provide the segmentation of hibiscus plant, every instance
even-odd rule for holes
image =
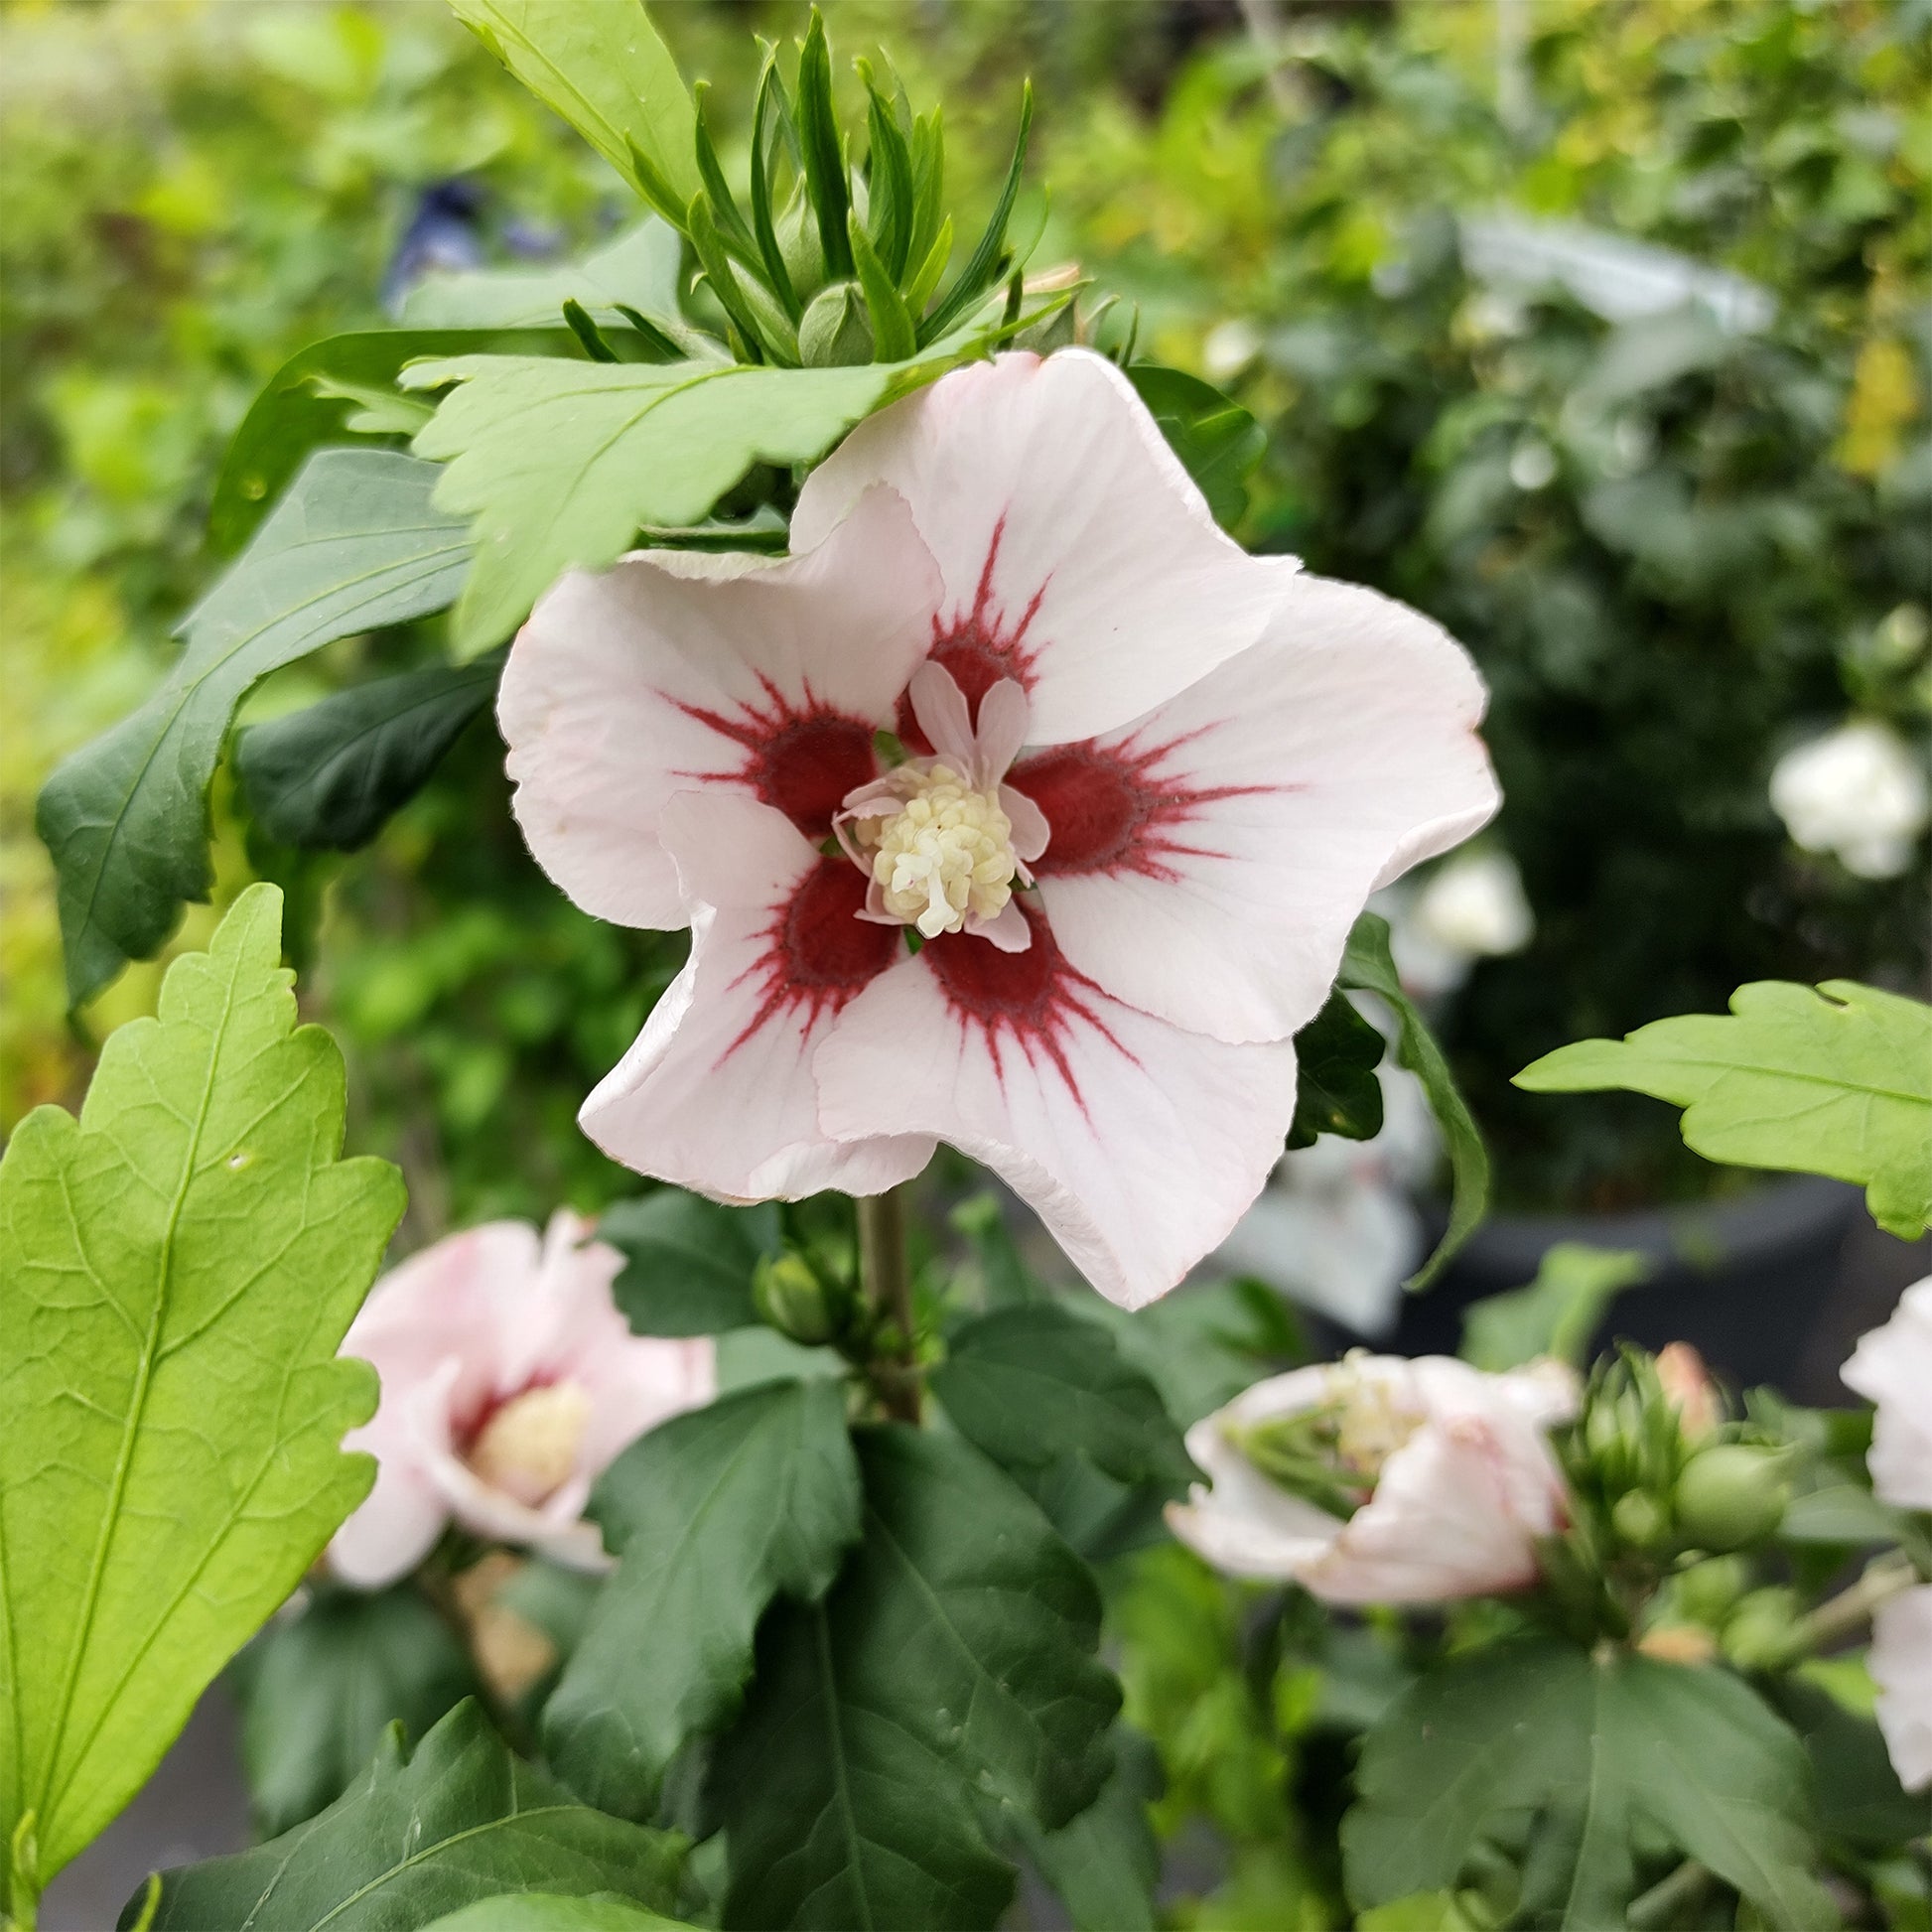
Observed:
[[[1385,1053],[1419,1077],[1449,1155],[1448,1230],[1418,1289],[1483,1214],[1484,1147],[1366,900],[1495,813],[1480,678],[1457,643],[1406,606],[1238,547],[1217,521],[1259,450],[1245,411],[1135,352],[1135,328],[1014,232],[1032,96],[994,208],[970,247],[948,205],[941,117],[860,63],[863,125],[841,119],[824,26],[765,56],[749,128],[728,139],[632,0],[452,0],[458,14],[636,191],[640,224],[570,271],[455,277],[435,326],[337,339],[297,357],[243,420],[213,506],[227,568],[183,624],[183,657],[154,699],[56,772],[43,797],[75,1001],[165,941],[183,900],[208,892],[207,795],[247,689],[335,639],[449,613],[447,654],[241,735],[232,759],[248,812],[284,846],[353,850],[494,698],[521,836],[556,888],[601,921],[686,937],[682,963],[580,1124],[650,1187],[601,1214],[468,1228],[378,1271],[404,1207],[396,1170],[344,1149],[345,1070],[330,1037],[298,1022],[277,887],[253,884],[106,1048],[79,1117],[37,1109],[0,1164],[0,1679],[4,1909],[31,1928],[42,1889],[125,1805],[231,1663],[262,1845],[150,1878],[123,1914],[128,1928],[993,1927],[1026,1881],[1083,1929],[1157,1923],[1163,1805],[1218,1778],[1132,1642],[1135,1590],[1221,1573],[1242,1625],[1212,1692],[1269,1750],[1296,1740],[1329,1835],[1291,1922],[1412,1928],[1921,1925],[1932,1908],[1931,1283],[1846,1368],[1876,1419],[1725,1390],[1689,1350],[1589,1352],[1622,1259],[1563,1264],[1472,1315],[1462,1358],[1307,1360],[1278,1303],[1254,1285],[1190,1286],[1291,1146],[1378,1131]],[[1520,1076],[1532,1093],[1625,1086],[1686,1106],[1686,1142],[1708,1158],[1854,1179],[1895,1234],[1932,1225],[1932,1011],[1838,981],[1740,988],[1733,1011],[1563,1048]]]

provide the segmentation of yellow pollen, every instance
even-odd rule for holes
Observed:
[[[1018,863],[1011,844],[1011,825],[995,791],[974,790],[942,762],[919,774],[902,768],[906,780],[917,787],[895,817],[860,819],[853,828],[856,841],[871,852],[872,875],[881,887],[885,908],[929,939],[963,928],[969,915],[990,921],[1009,901]]]
[[[592,1409],[590,1395],[575,1382],[565,1381],[530,1389],[498,1407],[479,1434],[467,1458],[470,1468],[484,1482],[532,1508],[544,1502],[573,1472]]]

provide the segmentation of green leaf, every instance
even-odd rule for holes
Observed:
[[[994,1309],[1043,1302],[1050,1298],[1050,1291],[1034,1273],[1019,1252],[1000,1197],[991,1192],[974,1195],[959,1203],[949,1215],[950,1224],[969,1239],[976,1264],[985,1308]]]
[[[595,1896],[612,1893],[663,1912],[673,1909],[685,1849],[683,1840],[604,1816],[575,1802],[550,1779],[517,1759],[492,1731],[475,1704],[466,1702],[442,1721],[410,1755],[393,1729],[354,1787],[319,1816],[278,1839],[242,1853],[166,1873],[154,1932],[209,1932],[209,1928],[245,1926],[259,1932],[412,1932],[480,1899],[526,1891]],[[121,1918],[123,1932],[132,1928],[132,1904]]]
[[[208,543],[215,555],[230,556],[243,546],[310,453],[322,444],[340,441],[345,428],[371,430],[345,415],[344,402],[354,402],[366,417],[376,395],[390,396],[401,368],[414,359],[471,352],[574,354],[573,337],[561,328],[514,331],[442,328],[352,333],[315,344],[289,359],[258,394],[229,445],[208,512]],[[420,406],[398,394],[393,399],[407,410]]]
[[[916,350],[916,330],[913,318],[900,295],[892,274],[880,256],[855,210],[848,218],[849,238],[880,359],[896,361],[910,357]]]
[[[631,543],[640,525],[675,527],[696,524],[758,461],[782,466],[813,462],[866,414],[941,373],[986,334],[970,331],[908,362],[813,369],[699,363],[603,365],[555,358],[471,356],[413,366],[403,380],[411,388],[456,384],[414,444],[419,455],[448,462],[435,501],[447,512],[474,515],[480,557],[456,613],[457,648],[470,655],[508,634],[541,593],[569,567],[604,568]]]
[[[1418,1075],[1447,1144],[1451,1175],[1451,1205],[1448,1226],[1434,1254],[1405,1286],[1414,1292],[1430,1285],[1469,1237],[1486,1213],[1489,1183],[1489,1161],[1481,1136],[1459,1091],[1441,1048],[1416,1006],[1403,990],[1389,950],[1388,922],[1376,914],[1364,912],[1351,931],[1337,983],[1343,987],[1374,992],[1392,1007],[1400,1025],[1397,1053],[1399,1063]]]
[[[1735,990],[1729,1016],[1688,1015],[1654,1022],[1619,1040],[1590,1039],[1560,1048],[1518,1073],[1514,1083],[1533,1092],[1573,1092],[1615,1088],[1644,1093],[1684,1108],[1685,1144],[1711,1161],[1756,1168],[1813,1173],[1865,1185],[1869,1212],[1882,1229],[1908,1241],[1932,1226],[1932,1006],[1851,982],[1833,980],[1815,989],[1785,982],[1755,982]]]
[[[1332,992],[1319,1013],[1296,1036],[1298,1087],[1296,1111],[1287,1144],[1291,1150],[1310,1146],[1323,1133],[1359,1141],[1373,1138],[1383,1126],[1383,1093],[1376,1071],[1386,1046],[1380,1031],[1360,1015],[1342,992]]]
[[[1770,1694],[1779,1711],[1800,1734],[1811,1763],[1822,1831],[1831,1839],[1874,1855],[1932,1834],[1932,1792],[1906,1793],[1894,1769],[1883,1738],[1868,1710],[1852,1711],[1820,1683],[1795,1674],[1772,1679]],[[1834,1659],[1823,1668],[1836,1672],[1848,1665],[1862,1682],[1860,1688],[1867,1698],[1873,1689],[1860,1659]]]
[[[469,544],[462,527],[430,509],[435,469],[407,456],[374,449],[318,452],[242,556],[183,623],[184,651],[159,690],[140,709],[60,764],[40,794],[35,822],[55,861],[69,998],[76,1006],[111,979],[130,958],[150,956],[166,940],[186,898],[205,898],[208,890],[207,795],[235,707],[257,680],[334,639],[418,617],[450,603],[468,566]]]
[[[969,313],[974,303],[1001,277],[1006,233],[1024,171],[1034,105],[1031,80],[1024,81],[1019,126],[1009,168],[996,208],[971,257],[937,308],[920,324],[920,342],[933,343]]]
[[[696,1932],[686,1920],[673,1920],[619,1898],[604,1896],[574,1897],[545,1893],[523,1893],[481,1900],[434,1922],[427,1932]]]
[[[1488,1373],[1509,1370],[1546,1355],[1582,1367],[1604,1311],[1619,1293],[1646,1278],[1650,1271],[1649,1257],[1638,1251],[1606,1250],[1581,1243],[1563,1242],[1550,1247],[1530,1285],[1476,1302],[1464,1314],[1462,1358]]]
[[[241,1686],[242,1753],[257,1830],[266,1838],[305,1822],[336,1800],[363,1771],[392,1721],[401,1723],[407,1739],[419,1738],[478,1687],[469,1654],[446,1621],[411,1584],[373,1594],[324,1587],[299,1615],[272,1623],[234,1666]]]
[[[735,1714],[751,1669],[757,1620],[776,1594],[813,1601],[831,1586],[845,1551],[860,1535],[860,1490],[839,1382],[767,1382],[661,1425],[629,1448],[599,1480],[590,1506],[621,1566],[599,1596],[586,1631],[543,1716],[546,1756],[561,1778],[600,1809],[629,1816],[648,1814],[670,1760],[689,1736],[718,1729]]]
[[[424,331],[508,330],[554,325],[566,301],[575,301],[601,323],[612,324],[625,307],[637,309],[661,325],[676,323],[682,255],[679,233],[660,216],[650,215],[578,261],[553,265],[432,272],[414,286],[403,302],[400,318],[403,329]]]
[[[469,723],[491,702],[501,667],[501,655],[493,654],[466,666],[438,665],[357,686],[240,734],[235,751],[236,768],[250,811],[265,830],[282,843],[310,849],[355,850],[372,838],[395,810],[417,793]]]
[[[634,1333],[678,1337],[718,1333],[755,1324],[759,1319],[752,1298],[753,1274],[760,1257],[781,1251],[779,1216],[772,1203],[745,1208],[728,1207],[668,1186],[644,1197],[617,1202],[599,1220],[599,1235],[625,1256],[626,1266],[614,1285],[615,1296]]]
[[[400,1175],[381,1161],[340,1159],[345,1103],[342,1057],[321,1028],[297,1027],[291,976],[280,967],[280,893],[258,884],[236,900],[206,953],[185,954],[168,970],[157,1018],[131,1022],[109,1037],[77,1122],[59,1107],[38,1107],[16,1129],[0,1163],[0,1333],[7,1338],[0,1392],[0,1834],[35,1813],[42,1883],[86,1845],[142,1785],[212,1678],[283,1599],[371,1483],[373,1464],[337,1447],[375,1407],[373,1372],[335,1353],[373,1277],[404,1202]]]
[[[957,1428],[997,1463],[1025,1470],[1040,1469],[1069,1451],[1079,1451],[1118,1482],[1163,1482],[1178,1490],[1197,1474],[1153,1382],[1123,1359],[1106,1329],[1052,1305],[1004,1308],[969,1321],[952,1336],[947,1358],[931,1373],[930,1387]]]
[[[857,1436],[866,1499],[864,1539],[822,1605],[777,1604],[760,1629],[756,1674],[742,1720],[715,1749],[708,1781],[708,1806],[728,1833],[727,1928],[970,1928],[992,1923],[1012,1893],[1012,1869],[990,1849],[979,1819],[982,1804],[1015,1808],[1054,1831],[1094,1801],[1110,1772],[1109,1728],[1120,1699],[1114,1680],[1094,1661],[1100,1601],[1091,1576],[1019,1491],[963,1442],[892,1425]]]
[[[801,50],[796,79],[796,109],[806,190],[816,222],[828,281],[850,277],[853,271],[847,232],[850,192],[846,157],[832,90],[830,56],[822,21],[815,8]]]
[[[678,222],[701,185],[695,160],[693,103],[670,53],[648,19],[640,0],[449,0],[454,12],[527,88],[567,121],[670,221]],[[652,191],[660,184],[671,192],[671,206],[661,206]],[[639,169],[632,151],[648,165]]]
[[[1510,1812],[1535,1814],[1525,1864],[1525,1913],[1531,1922],[1581,1931],[1624,1926],[1626,1906],[1639,1889],[1637,1843],[1659,1836],[1742,1893],[1776,1932],[1810,1932],[1838,1924],[1836,1911],[1811,1872],[1815,1854],[1804,1751],[1795,1735],[1745,1684],[1718,1669],[1672,1665],[1622,1652],[1597,1660],[1551,1639],[1488,1647],[1435,1668],[1399,1698],[1365,1738],[1356,1778],[1358,1801],[1343,1822],[1342,1841],[1349,1893],[1361,1908],[1454,1885],[1473,1847]]]
[[[1217,521],[1228,528],[1237,524],[1248,506],[1246,482],[1267,449],[1267,432],[1249,411],[1194,375],[1153,363],[1130,363],[1123,372],[1151,411],[1168,442],[1206,498]]]
[[[1159,1756],[1149,1741],[1123,1725],[1115,1727],[1116,1767],[1097,1800],[1059,1830],[1048,1833],[1021,1818],[1012,1825],[1024,1852],[1068,1909],[1076,1932],[1156,1932],[1154,1893],[1160,1870],[1160,1856],[1147,1808],[1162,1795],[1164,1782]]]

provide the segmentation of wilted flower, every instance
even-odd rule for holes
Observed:
[[[1884,1500],[1904,1509],[1932,1510],[1932,1276],[1906,1289],[1890,1320],[1863,1336],[1841,1375],[1847,1385],[1876,1405],[1872,1444],[1866,1459],[1874,1490]]]
[[[1871,880],[1898,876],[1910,866],[1913,843],[1932,817],[1925,773],[1909,748],[1884,724],[1866,720],[1851,722],[1790,752],[1779,759],[1770,777],[1770,801],[1796,844],[1808,851],[1834,854],[1849,871]]]
[[[1494,810],[1496,790],[1477,737],[1482,689],[1464,654],[1430,621],[1366,591],[1301,576],[1290,559],[1247,557],[1222,533],[1128,382],[1103,358],[1078,349],[966,367],[862,425],[800,490],[787,561],[645,553],[601,576],[569,576],[542,601],[511,652],[499,702],[519,819],[540,863],[587,910],[625,924],[694,927],[692,957],[625,1059],[585,1105],[585,1130],[628,1166],[723,1198],[877,1192],[919,1172],[941,1138],[1005,1175],[1104,1294],[1133,1306],[1166,1291],[1232,1226],[1278,1158],[1296,1104],[1293,1036],[1326,998],[1351,922],[1376,885],[1464,837]]]
[[[329,1562],[345,1581],[364,1587],[380,1587],[416,1567],[452,1519],[482,1537],[533,1548],[577,1568],[604,1561],[599,1531],[581,1518],[592,1481],[631,1440],[673,1414],[708,1401],[716,1389],[713,1343],[633,1337],[611,1297],[622,1258],[568,1209],[558,1211],[542,1238],[525,1222],[496,1221],[448,1238],[406,1260],[378,1283],[345,1338],[342,1353],[371,1361],[381,1378],[380,1405],[371,1423],[348,1434],[344,1447],[371,1451],[379,1463],[375,1487],[332,1541]]]
[[[1932,1585],[1918,1585],[1884,1600],[1874,1611],[1867,1667],[1877,1691],[1875,1715],[1896,1774],[1907,1791],[1932,1787]]]
[[[1538,1578],[1537,1540],[1560,1532],[1568,1522],[1566,1489],[1546,1432],[1576,1414],[1579,1392],[1575,1374],[1555,1361],[1494,1375],[1446,1356],[1411,1360],[1355,1354],[1333,1364],[1300,1369],[1258,1384],[1187,1432],[1187,1451],[1212,1481],[1167,1512],[1174,1534],[1216,1568],[1237,1576],[1298,1582],[1319,1597],[1338,1602],[1427,1602],[1520,1589]]]

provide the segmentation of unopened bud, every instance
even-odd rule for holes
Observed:
[[[1717,1652],[1717,1642],[1711,1631],[1698,1625],[1659,1625],[1646,1632],[1638,1641],[1637,1648],[1641,1653],[1658,1661],[1688,1665],[1698,1665],[1710,1662]]]
[[[1717,1552],[1736,1550],[1771,1536],[1781,1521],[1791,1493],[1779,1451],[1735,1444],[1723,1444],[1704,1449],[1691,1458],[1677,1480],[1674,1501],[1685,1541],[1691,1546]]]
[[[1694,1621],[1714,1626],[1721,1623],[1744,1593],[1751,1576],[1747,1564],[1733,1556],[1717,1556],[1700,1562],[1679,1573],[1674,1582],[1677,1602],[1683,1614]]]
[[[823,1281],[801,1255],[788,1250],[780,1255],[760,1257],[754,1274],[754,1302],[761,1318],[787,1337],[808,1346],[829,1342],[839,1331],[838,1310]]]
[[[1686,1342],[1678,1341],[1667,1344],[1655,1357],[1655,1368],[1664,1396],[1677,1412],[1681,1432],[1687,1441],[1696,1442],[1710,1436],[1723,1420],[1723,1408],[1718,1389],[1697,1349]]]
[[[809,303],[799,327],[800,359],[806,367],[832,367],[862,365],[874,359],[874,335],[862,293],[855,282],[841,282],[825,289]]]
[[[1790,1656],[1800,1614],[1798,1593],[1782,1586],[1755,1589],[1742,1598],[1725,1625],[1720,1644],[1727,1660],[1745,1670],[1774,1666]]]
[[[801,302],[809,302],[823,285],[825,277],[822,249],[815,212],[801,183],[787,206],[778,216],[773,226],[780,253],[795,294]]]
[[[1618,1497],[1611,1510],[1612,1527],[1619,1541],[1631,1547],[1642,1550],[1657,1549],[1670,1535],[1671,1523],[1669,1511],[1654,1497],[1641,1490],[1632,1490]]]

